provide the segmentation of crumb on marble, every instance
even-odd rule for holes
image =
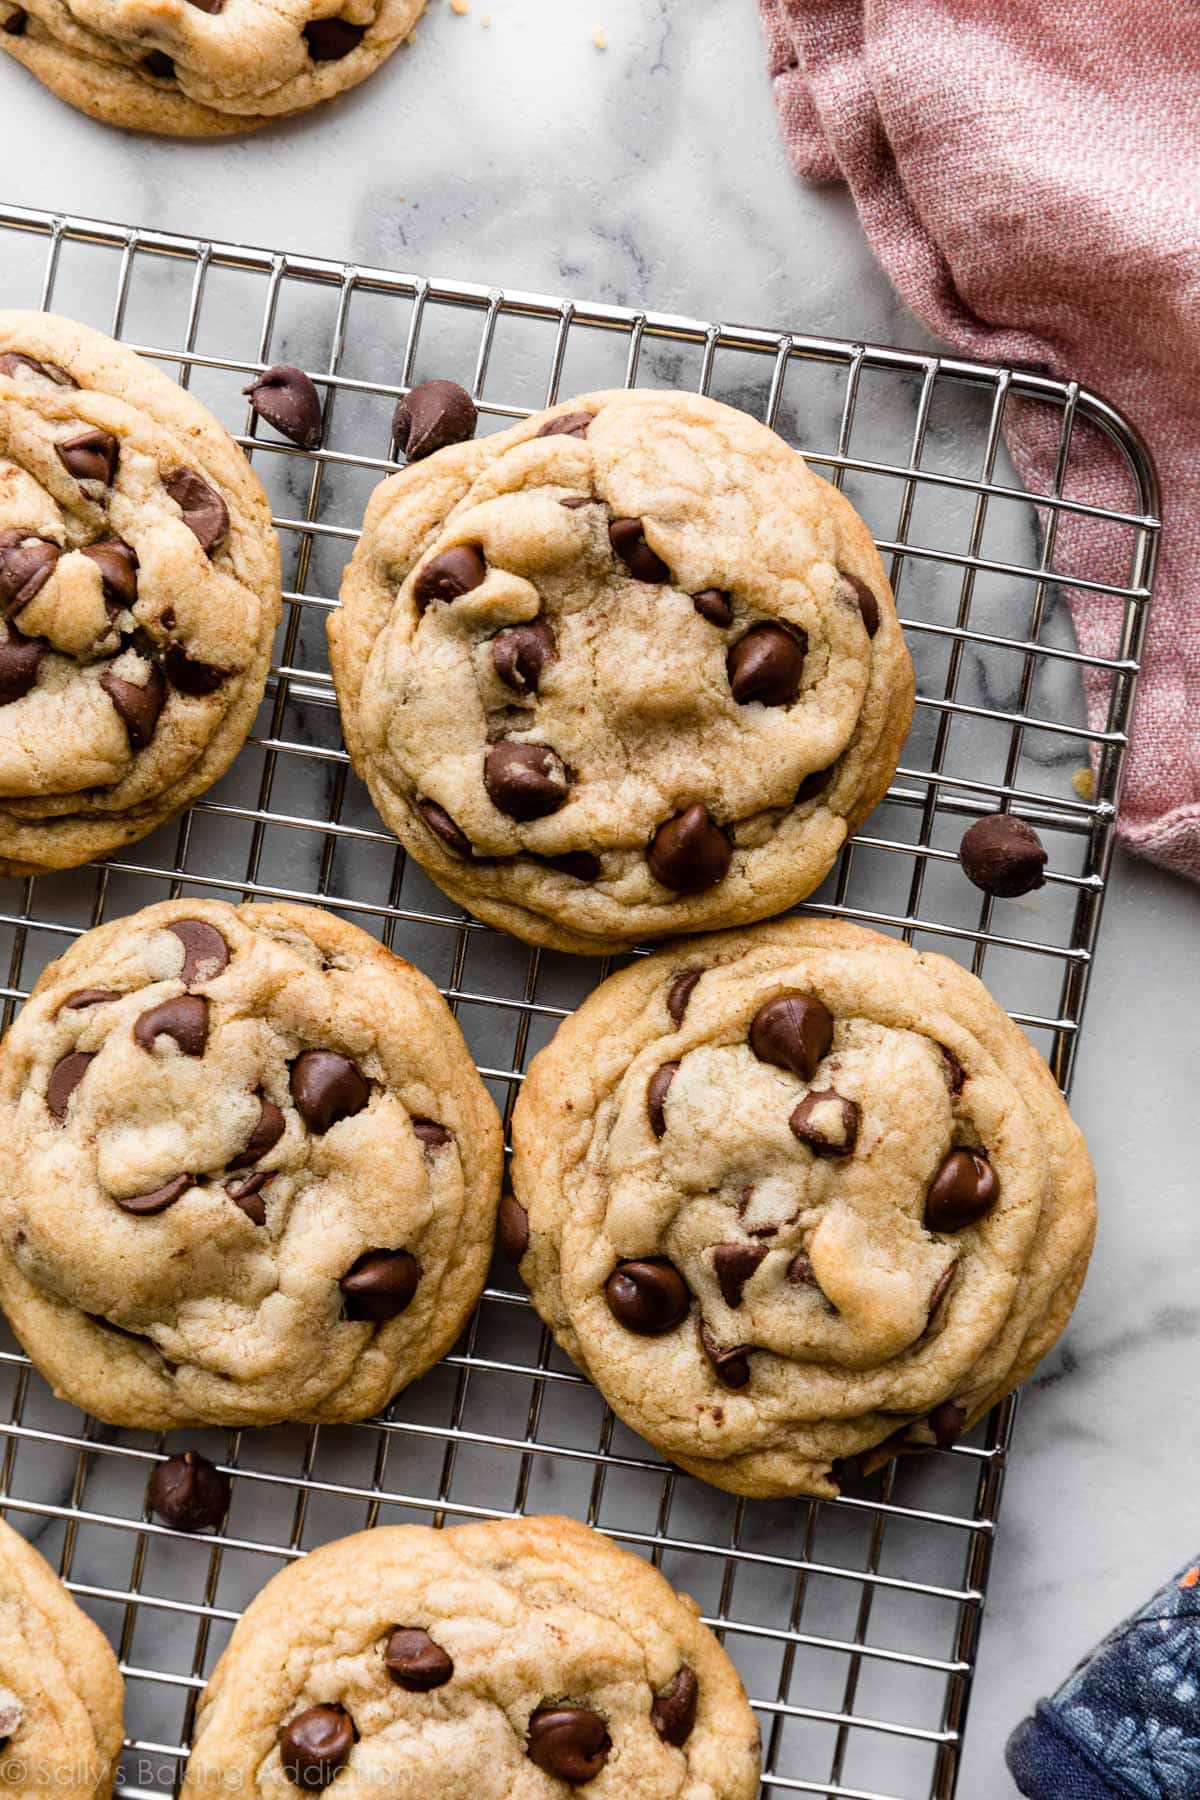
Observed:
[[[449,0],[451,10],[458,16],[464,16],[470,13],[470,0]]]
[[[492,23],[492,15],[488,14],[482,14],[480,21],[481,29],[489,29]]]
[[[1085,765],[1074,770],[1072,776],[1072,785],[1079,798],[1089,802],[1095,799],[1096,786],[1094,773],[1090,765]]]
[[[603,27],[598,26],[593,29],[592,36],[592,42],[595,48],[602,51],[607,48],[607,36]]]

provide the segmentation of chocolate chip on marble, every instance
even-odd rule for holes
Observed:
[[[8,352],[0,355],[0,374],[16,379],[26,370],[36,377],[45,379],[57,386],[73,388],[77,385],[69,374],[57,364],[33,358],[21,352]],[[10,16],[9,25],[14,17],[19,17],[21,21],[20,31],[12,34],[18,36],[23,29],[28,15],[21,9],[17,9],[15,14]]]
[[[303,370],[293,365],[279,364],[270,367],[257,376],[243,392],[249,399],[254,413],[291,442],[302,448],[311,450],[320,444],[322,433],[322,416],[320,399],[314,383]]]
[[[56,454],[69,473],[79,481],[96,481],[111,487],[118,465],[120,446],[116,437],[102,429],[88,429],[69,439],[58,441],[55,445]]]
[[[793,804],[802,805],[822,793],[830,784],[836,769],[836,763],[824,769],[814,771],[803,778],[796,791]]]
[[[210,484],[195,471],[180,466],[163,477],[163,485],[170,498],[180,507],[183,522],[193,534],[204,551],[209,554],[227,535],[229,528],[229,515],[224,500]]]
[[[162,655],[164,669],[170,684],[179,692],[190,698],[202,698],[214,693],[229,677],[231,670],[190,656],[182,644],[172,641],[165,646]]]
[[[928,1308],[927,1326],[932,1324],[949,1292],[957,1279],[959,1266],[955,1261],[940,1275],[931,1292]]]
[[[161,51],[155,50],[145,56],[142,60],[142,67],[150,74],[160,79],[167,80],[175,79],[175,64],[172,58]]]
[[[748,1384],[751,1372],[749,1359],[754,1347],[745,1344],[723,1349],[707,1326],[702,1325],[701,1330],[702,1345],[718,1381],[729,1390],[739,1390]]]
[[[0,706],[11,704],[24,697],[34,687],[45,652],[44,646],[37,642],[19,637],[12,637],[0,643]]]
[[[491,653],[494,670],[500,681],[517,693],[524,695],[537,693],[543,668],[556,654],[555,635],[547,619],[540,617],[528,622],[506,627],[491,640]]]
[[[612,520],[609,527],[609,537],[613,549],[635,579],[652,584],[662,584],[670,581],[670,570],[645,540],[643,521],[639,518],[622,518]]]
[[[93,1053],[73,1052],[60,1059],[51,1072],[48,1082],[46,1096],[47,1107],[54,1119],[60,1124],[65,1120],[70,1099],[94,1057]]]
[[[145,749],[151,741],[166,699],[166,683],[157,665],[150,663],[146,681],[141,684],[117,675],[110,669],[104,671],[99,678],[99,686],[109,697],[126,730],[131,749],[136,752]]]
[[[668,1013],[677,1028],[682,1024],[692,994],[704,971],[700,969],[682,971],[673,979],[667,993],[666,1002]]]
[[[759,1267],[768,1253],[764,1246],[728,1242],[717,1244],[712,1253],[714,1271],[725,1304],[732,1309],[738,1308],[742,1303],[745,1284]]]
[[[127,610],[133,607],[138,592],[137,575],[139,564],[136,552],[124,541],[114,538],[99,541],[83,549],[82,554],[94,563],[100,572],[105,601],[114,610]]]
[[[678,1669],[668,1685],[655,1695],[651,1710],[651,1721],[659,1736],[672,1747],[681,1748],[690,1736],[694,1727],[699,1693],[699,1684],[693,1669],[684,1662]]]
[[[861,1120],[860,1106],[831,1088],[810,1092],[792,1111],[789,1122],[792,1133],[818,1157],[837,1158],[851,1155],[856,1146]]]
[[[869,638],[873,638],[879,629],[880,619],[878,599],[869,585],[862,579],[844,570],[839,569],[838,573],[851,589],[859,608],[865,630]]]
[[[110,1002],[121,997],[117,991],[97,988],[86,988],[72,993],[63,1001],[61,1010],[84,1010],[96,1005]]]
[[[181,1173],[155,1189],[138,1195],[122,1197],[114,1196],[115,1203],[124,1211],[139,1217],[156,1215],[166,1210],[180,1199],[193,1184],[192,1175]]]
[[[682,1276],[670,1260],[662,1256],[620,1262],[606,1281],[605,1290],[607,1303],[617,1322],[638,1335],[657,1336],[675,1329],[686,1317],[690,1306],[691,1296]]]
[[[472,856],[472,846],[470,840],[448,813],[434,801],[427,799],[417,799],[416,808],[429,828],[450,851],[464,859]]]
[[[554,856],[549,856],[538,859],[551,868],[576,880],[584,882],[594,882],[601,874],[601,864],[599,858],[589,851],[573,851]]]
[[[723,590],[713,588],[701,590],[692,596],[692,602],[696,612],[707,621],[717,627],[726,627],[732,622],[733,612],[730,594]]]
[[[957,1057],[944,1045],[939,1044],[938,1047],[944,1062],[947,1080],[951,1095],[957,1097],[963,1091],[967,1078],[967,1072]]]
[[[421,1272],[417,1259],[406,1250],[377,1249],[366,1252],[359,1256],[338,1284],[345,1298],[346,1318],[357,1321],[386,1322],[402,1314],[414,1298],[419,1284]]]
[[[414,601],[420,614],[433,602],[450,603],[479,587],[487,576],[487,566],[481,548],[475,545],[456,545],[442,552],[425,564],[414,585]]]
[[[0,530],[0,601],[8,618],[13,618],[33,600],[53,574],[61,553],[60,547],[48,539],[17,529]]]
[[[564,435],[585,438],[595,415],[584,411],[561,414],[543,424],[536,433],[536,437],[541,438],[558,435]]]
[[[141,1048],[151,1052],[160,1037],[169,1037],[184,1055],[197,1056],[203,1055],[207,1042],[209,1025],[207,1000],[201,996],[181,995],[163,1002],[142,1013],[134,1022],[133,1031],[134,1039]]]
[[[503,1253],[513,1264],[519,1264],[528,1250],[529,1238],[528,1213],[512,1193],[506,1190],[502,1195],[498,1215],[498,1239]]]
[[[739,704],[760,703],[767,706],[790,705],[798,695],[807,647],[807,635],[798,628],[790,630],[774,623],[761,623],[750,628],[728,651],[726,661],[727,673],[733,698]]]
[[[806,1081],[811,1080],[822,1059],[828,1054],[833,1042],[833,1019],[823,1002],[812,996],[796,993],[778,995],[759,1007],[752,1020],[749,1033],[750,1049],[759,1060],[788,1070]]]
[[[225,1184],[226,1196],[258,1227],[266,1225],[266,1207],[261,1195],[263,1187],[273,1178],[274,1171],[260,1171]]]
[[[294,1785],[308,1791],[322,1790],[330,1785],[349,1759],[357,1734],[349,1713],[339,1705],[322,1704],[308,1708],[292,1718],[282,1730],[279,1740],[280,1757],[284,1775]]]
[[[251,1167],[270,1151],[283,1135],[286,1123],[283,1111],[260,1091],[257,1096],[260,1104],[259,1116],[243,1150],[227,1164],[228,1171],[233,1172]]]
[[[647,1112],[652,1130],[656,1138],[662,1138],[666,1132],[665,1104],[668,1092],[680,1065],[679,1061],[671,1061],[660,1066],[649,1079],[646,1091]]]
[[[345,1054],[320,1049],[303,1052],[290,1067],[290,1089],[293,1100],[305,1123],[314,1133],[321,1135],[343,1120],[357,1114],[367,1105],[370,1095],[370,1084],[356,1063]]]
[[[396,1626],[390,1634],[384,1652],[384,1666],[391,1680],[407,1691],[426,1692],[445,1685],[453,1676],[454,1666],[452,1659],[423,1628]]]
[[[537,1709],[528,1720],[527,1755],[544,1772],[569,1786],[581,1786],[598,1776],[613,1745],[604,1721],[596,1712],[578,1707],[556,1706]]]
[[[928,1416],[928,1423],[939,1448],[949,1448],[960,1438],[966,1425],[967,1413],[964,1407],[954,1401],[947,1401],[935,1408]]]
[[[558,754],[549,745],[505,739],[489,747],[484,758],[484,785],[494,806],[508,817],[520,822],[529,822],[560,810],[569,797],[570,785],[566,768]]]
[[[999,1181],[986,1155],[975,1150],[957,1149],[947,1155],[927,1191],[924,1219],[926,1230],[951,1234],[975,1223],[992,1209],[999,1197]]]
[[[180,978],[188,985],[213,980],[224,971],[230,960],[229,946],[222,933],[209,922],[201,919],[186,918],[172,922],[166,927],[180,942],[185,953]]]
[[[411,1120],[415,1137],[425,1149],[437,1149],[451,1142],[452,1134],[446,1127],[428,1117],[416,1117]]]
[[[303,35],[307,43],[311,59],[317,63],[342,60],[359,45],[367,28],[338,18],[325,18],[312,21],[303,28]]]
[[[409,463],[416,462],[449,446],[470,440],[476,431],[477,409],[469,393],[457,383],[442,379],[432,379],[418,385],[398,401],[393,412],[392,427],[393,442],[397,453],[403,453]]]
[[[732,847],[727,836],[713,820],[705,804],[697,802],[657,827],[647,853],[648,866],[654,879],[670,891],[682,895],[696,895],[716,885],[727,875],[732,859]]]
[[[218,1528],[229,1506],[231,1492],[230,1479],[201,1454],[190,1449],[156,1464],[149,1479],[146,1499],[152,1511],[167,1524],[180,1530],[195,1531]]]
[[[959,847],[959,858],[964,872],[973,885],[985,892],[998,897],[1012,898],[1022,896],[1043,886],[1047,853],[1037,832],[1023,821],[1008,814],[992,814],[978,820],[965,832]]]

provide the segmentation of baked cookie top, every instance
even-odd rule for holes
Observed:
[[[502,1152],[500,1122],[449,1010],[430,981],[355,927],[313,908],[174,900],[91,930],[44,973],[0,1049],[0,1118],[9,1150],[0,1179],[0,1301],[29,1355],[62,1395],[113,1424],[149,1427],[364,1418],[427,1368],[452,1344],[481,1291],[490,1255]]]
[[[837,1460],[951,1442],[1031,1370],[1064,1328],[1085,1271],[1094,1232],[1094,1178],[1085,1145],[1043,1060],[977,979],[957,964],[850,925],[795,919],[669,947],[608,979],[562,1026],[531,1066],[513,1117],[513,1183],[519,1210],[508,1218],[523,1273],[542,1317],[623,1418],[675,1461],[719,1487],[746,1494],[837,1493]]]
[[[122,1743],[123,1684],[113,1651],[95,1623],[82,1612],[40,1554],[4,1521],[0,1525],[0,1787],[15,1794],[58,1793],[76,1800],[109,1800]]]
[[[330,1785],[349,1800],[381,1793],[447,1800],[547,1800],[576,1788],[603,1800],[752,1800],[758,1791],[758,1727],[733,1664],[687,1600],[647,1563],[572,1519],[547,1517],[462,1525],[441,1532],[415,1526],[380,1528],[325,1545],[274,1577],[247,1608],[201,1699],[184,1800],[224,1791],[280,1796]]]
[[[223,774],[243,742],[261,699],[281,607],[279,557],[265,494],[238,447],[204,406],[132,352],[85,326],[40,313],[0,312],[0,696],[0,873],[70,867],[146,834]]]
[[[530,941],[575,951],[600,951],[655,935],[747,921],[781,910],[819,885],[847,835],[886,792],[911,716],[914,679],[887,581],[867,529],[848,502],[775,433],[741,412],[688,393],[640,391],[590,394],[489,438],[444,449],[377,488],[328,633],[347,746],[385,820],[446,891],[476,914]]]
[[[427,0],[19,0],[0,0],[0,46],[64,99],[92,117],[121,127],[187,137],[234,134],[326,101],[370,75],[412,31]]]

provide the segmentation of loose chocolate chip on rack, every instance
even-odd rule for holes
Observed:
[[[81,482],[91,480],[111,486],[117,468],[120,446],[115,436],[101,429],[91,429],[55,444],[56,453],[68,472]]]
[[[469,858],[473,852],[470,840],[448,813],[434,801],[426,799],[418,799],[415,806],[430,829],[448,849],[460,857]]]
[[[702,1345],[718,1380],[724,1386],[732,1390],[739,1390],[748,1384],[751,1372],[749,1358],[754,1346],[743,1344],[726,1349],[722,1348],[707,1326],[701,1325]]]
[[[990,1211],[999,1197],[999,1181],[987,1157],[979,1151],[957,1149],[947,1155],[927,1192],[924,1219],[926,1229],[937,1232],[956,1232],[976,1222]]]
[[[285,1119],[282,1110],[259,1091],[260,1113],[244,1149],[226,1165],[231,1172],[251,1167],[270,1151],[283,1135],[285,1128]]]
[[[714,1270],[724,1303],[733,1310],[742,1304],[745,1284],[755,1272],[767,1255],[766,1247],[735,1242],[717,1244],[712,1253]]]
[[[167,1524],[181,1530],[196,1531],[219,1527],[228,1508],[231,1491],[229,1479],[202,1455],[190,1449],[156,1464],[148,1482],[147,1499],[150,1508]]]
[[[657,828],[647,853],[648,866],[655,880],[672,892],[683,895],[698,894],[719,883],[728,872],[732,858],[732,848],[728,838],[712,819],[705,804],[697,802]]]
[[[686,1317],[690,1306],[691,1296],[682,1276],[669,1259],[656,1257],[619,1263],[605,1284],[606,1300],[613,1315],[621,1325],[639,1335],[658,1336],[675,1329]]]
[[[506,1190],[501,1197],[498,1215],[498,1239],[502,1250],[506,1257],[515,1264],[519,1264],[528,1249],[529,1239],[528,1213],[512,1193]]]
[[[140,1015],[133,1024],[134,1039],[141,1048],[151,1052],[160,1036],[170,1038],[184,1055],[201,1056],[206,1048],[209,1024],[207,1000],[200,996],[182,995],[156,1005]]]
[[[647,1110],[650,1124],[655,1136],[660,1139],[666,1132],[665,1105],[668,1092],[680,1065],[677,1060],[663,1064],[650,1078],[646,1092]]]
[[[193,534],[204,551],[209,554],[227,535],[229,527],[229,515],[224,501],[208,482],[192,469],[181,467],[172,471],[163,478],[163,486],[170,497],[180,508],[184,523]]]
[[[142,67],[150,74],[160,79],[167,80],[175,79],[175,64],[172,58],[160,51],[154,50],[142,59]]]
[[[851,1155],[856,1146],[861,1120],[859,1105],[830,1089],[809,1092],[790,1114],[789,1124],[794,1135],[818,1157],[837,1158]]]
[[[254,413],[291,442],[306,450],[319,446],[322,434],[321,404],[315,385],[303,370],[293,365],[282,364],[272,366],[256,377],[243,392],[250,400]]]
[[[643,521],[639,518],[622,518],[611,521],[609,528],[610,541],[615,552],[625,564],[634,578],[647,583],[662,584],[670,581],[670,571],[645,540]]]
[[[560,435],[565,435],[585,438],[595,415],[582,411],[559,415],[544,424],[535,435],[539,438]]]
[[[752,1052],[761,1061],[784,1068],[808,1081],[831,1048],[833,1039],[833,1019],[823,1002],[812,996],[789,992],[764,1003],[756,1012],[750,1026],[749,1041]]]
[[[958,1275],[958,1265],[955,1261],[939,1277],[931,1293],[928,1307],[927,1326],[932,1324]]]
[[[11,638],[5,642],[0,642],[0,706],[8,705],[22,698],[34,687],[45,651],[41,644],[28,640]]]
[[[433,602],[451,603],[482,584],[487,574],[487,567],[481,548],[473,545],[458,545],[445,550],[430,560],[418,575],[414,588],[414,599],[419,613],[423,613]]]
[[[81,552],[94,563],[100,572],[105,601],[114,610],[129,610],[137,599],[137,584],[138,558],[133,548],[118,538],[99,540]]]
[[[367,1105],[370,1095],[370,1083],[354,1061],[343,1054],[326,1050],[310,1050],[302,1053],[290,1067],[290,1089],[293,1100],[304,1121],[314,1133],[321,1135],[343,1120],[357,1114]]]
[[[604,1766],[612,1745],[604,1720],[595,1712],[582,1707],[543,1707],[531,1715],[528,1726],[527,1753],[530,1759],[547,1774],[570,1786],[580,1786],[594,1779]]]
[[[359,45],[367,28],[338,18],[325,18],[311,22],[302,29],[313,62],[339,61],[350,54]]]
[[[428,1117],[417,1117],[412,1119],[412,1125],[415,1136],[424,1148],[429,1149],[439,1148],[451,1142],[452,1134],[446,1127]]]
[[[928,1422],[939,1448],[948,1448],[955,1443],[962,1434],[967,1416],[965,1408],[951,1400],[941,1404],[928,1415]]]
[[[139,1217],[156,1215],[166,1210],[180,1199],[193,1184],[193,1178],[188,1173],[181,1173],[159,1187],[138,1195],[123,1197],[114,1196],[115,1203],[124,1211]]]
[[[8,618],[13,618],[32,601],[53,574],[61,552],[59,546],[44,538],[16,529],[0,531],[0,601]]]
[[[836,765],[831,765],[825,769],[814,771],[803,778],[796,791],[793,804],[800,805],[816,797],[829,786],[835,772]]]
[[[404,1312],[416,1294],[421,1272],[418,1260],[407,1251],[378,1249],[366,1252],[358,1258],[338,1284],[345,1298],[346,1317],[356,1321],[387,1322]]]
[[[651,1710],[651,1722],[661,1738],[673,1747],[681,1749],[694,1728],[699,1692],[698,1680],[692,1668],[685,1663],[681,1665],[666,1688],[655,1695]]]
[[[193,698],[205,697],[216,691],[233,671],[191,657],[180,643],[170,642],[163,649],[163,663],[168,680],[180,693]]]
[[[964,873],[975,886],[994,896],[1010,898],[1022,896],[1043,886],[1047,853],[1037,832],[1023,821],[1006,814],[992,814],[975,822],[965,833],[960,843],[959,856]]]
[[[593,853],[585,851],[575,851],[539,858],[547,866],[576,880],[584,882],[594,882],[601,873],[601,862]]]
[[[859,608],[865,630],[869,638],[873,638],[879,629],[880,619],[878,600],[870,586],[860,578],[844,570],[838,570],[839,574],[851,589]]]
[[[404,455],[410,464],[450,446],[473,438],[477,422],[477,409],[470,395],[457,382],[441,379],[432,379],[417,386],[397,402],[393,413],[392,430],[395,451]]]
[[[324,1704],[311,1707],[293,1717],[284,1728],[278,1741],[283,1774],[296,1786],[308,1791],[322,1790],[329,1785],[349,1759],[357,1734],[351,1717],[341,1706]]]
[[[710,623],[718,627],[726,627],[732,622],[733,614],[731,596],[725,590],[714,589],[701,590],[692,596],[693,605],[698,614]]]
[[[227,1195],[251,1221],[256,1226],[264,1226],[266,1222],[266,1208],[260,1192],[272,1178],[272,1171],[260,1171],[226,1184],[225,1189]]]
[[[546,816],[560,809],[569,796],[569,779],[562,760],[552,748],[543,744],[502,740],[487,749],[484,761],[484,783],[490,799],[498,810],[514,820],[525,822]]]
[[[520,695],[538,693],[541,673],[546,663],[556,655],[556,644],[553,630],[545,618],[537,618],[529,622],[503,628],[492,640],[491,653],[494,670],[500,681]]]
[[[184,953],[181,978],[188,985],[212,980],[224,971],[230,959],[228,943],[221,932],[209,922],[199,919],[182,919],[171,923],[167,928],[181,943]]]
[[[77,385],[71,376],[57,364],[38,360],[18,352],[8,352],[0,356],[0,374],[16,379],[25,371],[36,377],[45,379],[58,386],[73,388]],[[27,15],[18,8],[23,30]]]
[[[166,699],[166,684],[160,670],[153,662],[149,667],[146,682],[139,684],[116,674],[109,668],[99,677],[99,686],[109,697],[126,730],[131,749],[136,752],[145,749],[151,741]]]
[[[69,1102],[93,1058],[93,1053],[73,1052],[60,1059],[50,1074],[47,1087],[46,1100],[47,1107],[56,1122],[62,1123],[65,1119]]]
[[[407,1691],[426,1692],[445,1685],[453,1676],[454,1666],[452,1659],[423,1628],[396,1626],[390,1634],[384,1652],[384,1666],[391,1680]]]
[[[967,1079],[967,1072],[956,1056],[944,1045],[938,1045],[945,1065],[947,1080],[951,1094],[956,1097],[961,1094]]]
[[[668,1013],[676,1027],[681,1025],[693,992],[704,971],[700,969],[683,971],[673,979],[668,990],[666,1001]]]
[[[759,703],[769,706],[790,705],[798,695],[807,647],[807,637],[799,628],[789,630],[775,624],[763,623],[754,626],[730,648],[726,660],[727,673],[733,698],[739,704]]]
[[[97,988],[86,988],[69,995],[63,1002],[60,1010],[83,1010],[99,1004],[108,1003],[121,997],[117,991]]]

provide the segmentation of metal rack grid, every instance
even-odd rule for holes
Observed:
[[[529,1058],[607,967],[526,949],[460,914],[396,848],[346,764],[325,658],[324,626],[368,491],[390,468],[390,408],[410,382],[445,374],[472,388],[485,432],[569,393],[620,383],[700,388],[767,419],[854,499],[878,536],[918,668],[918,715],[891,793],[809,905],[816,913],[860,919],[981,971],[1068,1086],[1092,964],[1158,529],[1154,471],[1133,430],[1096,395],[1038,374],[779,331],[735,327],[490,289],[0,206],[0,302],[58,309],[121,336],[204,398],[238,437],[269,490],[284,551],[286,602],[271,684],[253,736],[231,773],[184,817],[104,865],[0,887],[5,1024],[45,963],[90,925],[166,896],[287,897],[335,907],[431,972],[456,1011],[496,1100],[509,1107]],[[510,1268],[500,1262],[457,1349],[378,1420],[356,1426],[159,1435],[109,1430],[54,1399],[10,1339],[0,1354],[0,1509],[38,1543],[117,1644],[127,1682],[128,1749],[119,1793],[133,1798],[177,1789],[199,1691],[244,1604],[276,1569],[317,1542],[379,1522],[440,1522],[521,1511],[568,1510],[649,1557],[695,1597],[741,1668],[764,1727],[764,1795],[809,1794],[851,1800],[945,1800],[953,1794],[1015,1401],[1004,1402],[966,1444],[895,1466],[833,1503],[736,1501],[670,1469],[619,1423],[546,1336]],[[964,882],[953,855],[966,822],[999,805],[1036,824],[1052,853],[1046,888],[1026,902],[989,901]],[[218,1538],[173,1534],[147,1518],[143,1490],[152,1462],[189,1441],[230,1471],[235,1498]],[[281,359],[306,365],[325,401],[325,448],[309,454],[261,437],[239,391],[258,368]],[[1114,655],[1081,655],[1068,626],[1060,576],[1097,532],[1114,575],[1071,585],[1108,611]],[[1001,426],[1013,406],[1042,409],[1059,446],[1050,491],[1029,496],[1006,464]],[[1099,432],[1129,485],[1122,510],[1092,505],[1074,478],[1077,445]],[[1080,678],[1107,689],[1105,728],[1088,729]],[[1081,768],[1095,748],[1094,788]]]

